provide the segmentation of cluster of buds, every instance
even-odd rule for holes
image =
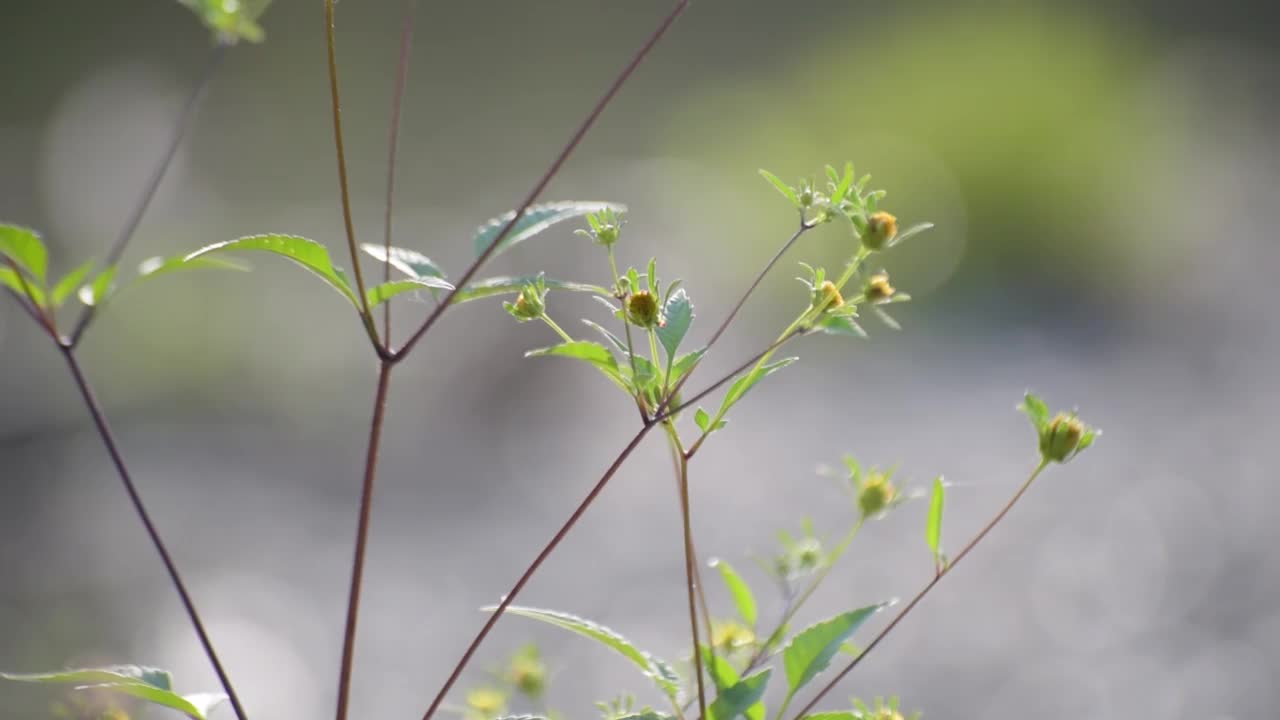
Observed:
[[[521,322],[526,322],[542,318],[546,312],[545,300],[547,293],[544,277],[540,276],[535,281],[525,284],[515,302],[504,302],[503,307],[509,314]]]
[[[1092,445],[1102,431],[1087,425],[1073,412],[1069,413],[1061,412],[1051,417],[1047,405],[1038,397],[1028,392],[1019,408],[1029,417],[1038,434],[1039,448],[1043,461],[1065,463]]]
[[[624,221],[621,216],[613,208],[607,207],[599,212],[587,214],[586,219],[590,227],[589,230],[579,229],[574,233],[581,236],[587,237],[597,244],[610,249],[618,240],[620,236],[620,229]]]

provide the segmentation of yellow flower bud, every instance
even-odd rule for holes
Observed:
[[[867,220],[866,229],[862,238],[862,243],[868,250],[877,251],[883,249],[897,234],[897,218],[888,212],[880,211],[872,214]]]
[[[888,273],[880,272],[871,276],[864,289],[864,296],[867,301],[874,303],[890,299],[895,295],[896,290],[890,283]]]
[[[1060,413],[1052,419],[1041,435],[1040,442],[1040,450],[1047,459],[1059,462],[1063,462],[1070,457],[1079,445],[1085,431],[1084,425],[1078,418],[1064,413]]]
[[[752,630],[732,620],[713,622],[712,627],[712,643],[715,648],[729,651],[736,650],[752,646],[756,640],[756,636]]]
[[[507,706],[505,694],[499,690],[491,688],[475,688],[466,693],[466,703],[468,710],[480,717],[489,718],[497,717],[505,712]]]
[[[819,287],[815,294],[814,305],[825,310],[832,310],[840,307],[844,304],[844,300],[835,284],[830,281],[824,281]]]
[[[661,311],[658,300],[649,290],[637,290],[625,299],[626,317],[631,323],[641,328],[654,328],[662,325]]]

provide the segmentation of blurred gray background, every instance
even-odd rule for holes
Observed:
[[[849,695],[898,694],[930,718],[1272,718],[1280,645],[1273,450],[1280,332],[1274,316],[1280,162],[1274,3],[744,2],[697,0],[549,189],[545,199],[615,199],[631,206],[620,260],[639,265],[656,253],[667,276],[682,276],[698,308],[693,337],[704,340],[791,226],[791,213],[755,169],[793,178],[849,158],[891,193],[885,205],[907,223],[928,218],[939,227],[883,260],[898,287],[913,294],[897,334],[868,321],[872,340],[804,339],[801,363],[763,384],[693,463],[693,504],[700,551],[732,560],[755,584],[769,618],[779,606],[749,558],[773,550],[775,531],[809,516],[828,537],[842,533],[854,513],[816,468],[849,452],[922,488],[940,472],[953,482],[944,536],[955,549],[1001,505],[1036,460],[1033,433],[1012,407],[1029,387],[1106,429],[1095,451],[1048,474],[1015,514],[825,704],[838,709]],[[121,297],[91,330],[82,353],[136,474],[252,713],[260,718],[323,718],[332,709],[361,461],[375,369],[358,323],[338,297],[286,263],[255,256],[255,272],[165,277]],[[452,311],[394,378],[356,666],[355,718],[418,718],[483,616],[635,430],[634,409],[595,374],[570,362],[522,359],[523,351],[555,340],[545,328],[513,323],[492,300]],[[55,353],[11,302],[0,303],[0,668],[22,671],[113,660],[172,667],[182,690],[213,689],[215,681]],[[395,243],[424,251],[456,274],[469,262],[471,229],[515,204],[668,5],[654,0],[519,2],[421,3],[403,137]],[[42,229],[61,272],[102,251],[123,222],[210,47],[208,35],[173,1],[5,3],[0,14],[0,218]],[[344,250],[331,144],[320,2],[279,0],[263,18],[268,42],[231,52],[127,257],[129,263],[251,233],[288,230]],[[687,646],[679,523],[668,458],[655,435],[622,472],[521,599],[599,619],[661,656],[677,659]],[[380,241],[385,142],[400,3],[342,1],[337,22],[356,218],[362,240]],[[919,501],[869,526],[802,619],[913,593],[931,574]],[[591,703],[627,691],[657,703],[645,679],[592,643],[512,617],[498,626],[467,684],[528,638],[540,640],[556,671],[550,702],[571,718],[594,717]],[[768,280],[690,388],[761,349],[805,302],[794,261],[836,265],[848,251],[846,231],[833,227],[807,237]],[[600,252],[561,228],[498,259],[489,274],[546,270],[553,276],[601,282],[608,271]],[[0,716],[43,719],[56,692],[3,684]],[[595,302],[553,294],[552,314],[577,334],[576,316],[606,320]],[[399,303],[398,338],[430,305]],[[708,589],[719,614],[731,613],[721,586]]]

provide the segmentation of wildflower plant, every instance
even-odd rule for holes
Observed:
[[[900,712],[897,698],[816,713],[815,708],[1000,521],[1050,464],[1068,462],[1091,445],[1098,433],[1071,413],[1053,415],[1034,394],[1022,405],[1037,433],[1039,461],[1021,488],[953,557],[943,551],[942,524],[947,486],[940,477],[927,493],[913,494],[888,470],[866,467],[847,456],[841,484],[850,498],[847,529],[828,539],[806,520],[797,532],[780,531],[778,552],[759,561],[760,573],[777,589],[783,611],[772,623],[762,619],[752,583],[725,559],[700,560],[693,533],[690,489],[706,441],[725,430],[735,409],[759,383],[797,362],[789,353],[803,337],[865,338],[864,313],[897,330],[889,305],[910,300],[876,264],[876,258],[931,227],[927,221],[900,228],[898,219],[881,205],[887,196],[850,162],[793,185],[766,170],[760,173],[785,198],[779,216],[791,215],[793,228],[761,270],[727,309],[700,301],[699,311],[723,315],[704,344],[693,343],[694,299],[679,279],[663,278],[657,258],[624,270],[618,263],[620,247],[629,253],[644,241],[627,223],[626,206],[606,201],[539,202],[540,196],[636,68],[688,6],[677,1],[517,207],[475,230],[475,260],[461,272],[450,273],[420,250],[390,244],[400,112],[413,36],[413,2],[407,3],[389,137],[385,232],[381,243],[359,243],[348,197],[335,38],[334,0],[324,0],[332,118],[349,271],[336,264],[324,244],[288,233],[244,236],[145,261],[132,281],[123,281],[120,259],[181,138],[207,81],[205,74],[180,118],[166,157],[122,235],[108,250],[104,263],[87,262],[54,280],[40,235],[17,225],[0,225],[0,283],[61,352],[140,521],[155,547],[222,687],[217,692],[179,693],[167,671],[131,665],[3,676],[14,681],[68,684],[169,708],[198,720],[224,701],[238,720],[249,720],[189,592],[128,471],[107,419],[81,366],[75,348],[96,313],[118,293],[146,278],[199,268],[243,270],[242,255],[285,257],[338,293],[369,339],[369,353],[379,364],[356,525],[337,695],[336,720],[347,720],[376,469],[392,375],[447,311],[461,303],[506,298],[500,304],[517,323],[542,322],[551,343],[526,353],[533,360],[566,358],[603,377],[628,413],[635,411],[636,432],[489,614],[424,711],[423,720],[451,711],[466,720],[495,720],[521,711],[557,717],[544,703],[550,675],[537,646],[524,646],[485,677],[458,686],[494,625],[507,614],[555,626],[595,642],[637,668],[661,707],[637,706],[628,694],[596,704],[604,720],[897,720],[918,717]],[[526,585],[649,434],[659,431],[670,453],[680,519],[688,643],[685,656],[669,663],[599,623],[565,612],[517,604]],[[866,523],[883,519],[911,498],[928,494],[925,542],[935,570],[932,580],[904,605],[887,597],[803,627],[795,617],[833,572]],[[801,262],[793,317],[763,349],[696,391],[685,389],[762,281],[801,239],[833,225],[846,240],[846,260],[833,270]],[[538,272],[520,276],[479,277],[488,260],[557,226],[579,225],[583,252],[599,256],[597,277],[585,280],[559,280]],[[261,40],[260,3],[251,9],[233,0],[184,0],[216,35],[213,67],[236,39]],[[402,341],[394,343],[391,319],[394,304],[412,295],[430,295],[435,302]],[[552,319],[563,293],[587,294],[599,302],[581,324]],[[731,599],[731,608],[711,608],[703,585],[703,575],[718,574]],[[381,280],[366,277],[361,261],[369,256],[380,264]],[[864,645],[854,637],[869,623],[881,628]],[[809,688],[835,664],[843,666],[815,692]],[[64,322],[75,299],[81,306],[74,324]]]

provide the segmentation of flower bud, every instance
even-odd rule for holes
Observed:
[[[858,501],[859,507],[864,517],[876,515],[889,508],[898,496],[898,492],[887,474],[877,471],[870,471],[859,488]]]
[[[525,285],[514,303],[504,303],[503,307],[511,315],[521,322],[525,322],[541,318],[546,313],[545,298],[546,292],[545,287],[538,284],[531,283]]]
[[[513,658],[507,672],[507,676],[512,685],[525,695],[531,698],[539,698],[545,690],[547,683],[547,669],[537,653],[536,648],[532,647],[519,653]]]
[[[713,647],[726,651],[732,651],[750,647],[755,644],[756,638],[755,634],[750,628],[731,620],[725,621],[716,621],[712,623],[711,639]]]
[[[807,537],[796,544],[794,555],[797,567],[803,571],[813,570],[821,564],[824,556],[821,543],[817,538]]]
[[[840,307],[844,304],[844,300],[835,284],[830,281],[824,281],[814,292],[813,303],[815,307],[819,308],[823,311],[833,310]]]
[[[862,244],[867,250],[877,251],[882,249],[897,235],[897,218],[888,212],[878,211],[868,217],[865,231],[862,237]]]
[[[624,302],[627,319],[634,325],[644,328],[655,328],[662,325],[661,309],[658,300],[649,290],[638,290],[626,298]]]
[[[1040,449],[1042,454],[1046,459],[1058,462],[1064,462],[1072,456],[1078,448],[1086,430],[1084,424],[1075,416],[1061,413],[1054,417],[1041,433],[1040,442]]]
[[[506,695],[500,690],[492,688],[475,688],[466,693],[466,704],[469,716],[480,718],[495,718],[505,713],[507,706]]]
[[[884,272],[880,272],[871,276],[864,287],[864,296],[868,302],[874,303],[884,301],[892,298],[895,294],[896,290],[890,283],[888,274]]]

